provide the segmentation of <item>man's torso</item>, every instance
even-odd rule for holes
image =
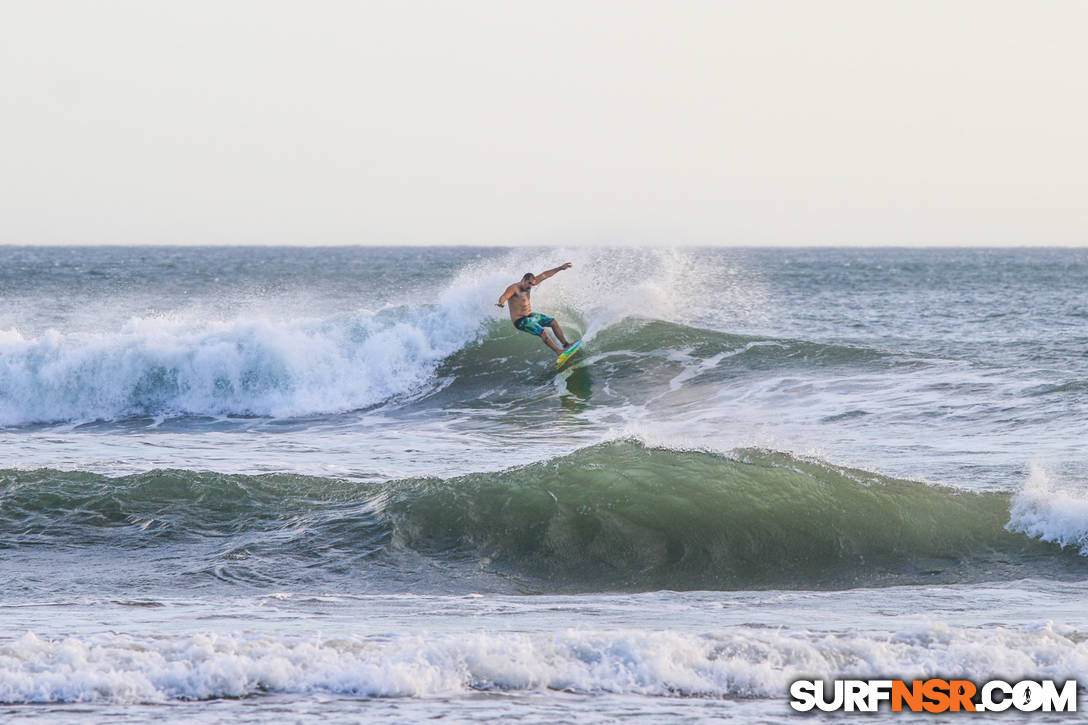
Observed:
[[[519,289],[515,293],[509,300],[509,310],[512,321],[516,321],[520,318],[531,314],[530,293],[531,289],[523,291]]]

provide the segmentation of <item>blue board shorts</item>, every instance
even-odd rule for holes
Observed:
[[[547,316],[540,313],[533,313],[519,318],[513,322],[514,326],[519,330],[535,335],[539,336],[543,334],[543,328],[553,322],[553,318]]]

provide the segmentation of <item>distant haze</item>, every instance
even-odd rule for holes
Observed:
[[[373,244],[1088,245],[1088,3],[971,1],[675,2],[658,1],[207,2],[0,0],[0,244]]]

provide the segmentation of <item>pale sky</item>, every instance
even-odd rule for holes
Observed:
[[[1088,2],[827,0],[809,2],[484,0],[367,2],[0,0],[0,243],[385,244],[1088,245]]]

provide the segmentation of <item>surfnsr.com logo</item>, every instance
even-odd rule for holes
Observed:
[[[865,680],[857,679],[835,680],[827,684],[822,680],[796,680],[790,687],[791,706],[795,711],[806,712],[816,709],[823,711],[876,712],[887,702],[892,712],[999,712],[1011,709],[1023,712],[1077,712],[1077,680],[1067,680],[1060,686],[1053,680],[1027,680],[1011,683],[1000,680],[992,680],[979,685],[967,680],[934,679],[924,680]]]

